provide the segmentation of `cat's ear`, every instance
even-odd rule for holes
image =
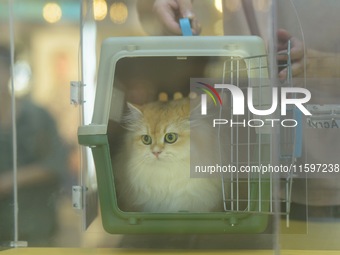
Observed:
[[[141,106],[137,106],[137,105],[127,102],[127,108],[128,108],[125,114],[124,114],[121,123],[122,121],[123,127],[124,127],[129,130],[133,131],[139,126],[143,116],[143,114],[141,110]]]
[[[135,120],[140,119],[143,115],[142,110],[141,112],[141,107],[137,105],[127,102],[127,105],[130,112],[130,114],[129,112],[130,118]]]

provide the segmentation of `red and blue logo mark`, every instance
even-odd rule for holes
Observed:
[[[202,90],[204,93],[201,94],[201,113],[202,115],[206,115],[207,113],[207,94],[211,98],[215,105],[216,107],[218,102],[221,107],[222,105],[222,100],[219,94],[216,89],[212,86],[208,84],[201,82],[195,82],[200,85],[196,85],[196,88]]]

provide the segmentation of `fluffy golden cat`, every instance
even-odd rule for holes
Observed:
[[[121,152],[117,154],[113,161],[113,165],[119,208],[124,211],[163,212],[177,212],[182,211],[197,212],[220,211],[223,204],[220,178],[190,178],[190,159],[195,154],[193,161],[203,163],[210,161],[216,161],[212,143],[214,142],[211,125],[207,129],[208,123],[203,124],[198,120],[194,125],[190,120],[190,98],[184,98],[176,100],[163,102],[154,102],[139,106],[128,104],[129,112],[125,117],[124,121],[127,132]],[[195,139],[191,136],[191,131],[196,128]]]

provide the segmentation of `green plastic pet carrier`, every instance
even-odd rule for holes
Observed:
[[[273,164],[272,142],[273,128],[260,116],[254,116],[249,112],[245,118],[246,127],[235,126],[228,129],[230,139],[228,155],[224,155],[233,169],[247,169],[242,174],[238,172],[228,174],[227,177],[221,176],[221,187],[224,209],[219,212],[184,212],[168,213],[124,211],[118,207],[114,172],[112,168],[112,160],[119,146],[124,131],[121,124],[127,101],[131,100],[130,95],[134,94],[138,100],[157,100],[157,96],[161,91],[171,95],[177,91],[187,96],[190,92],[190,84],[209,79],[217,80],[222,84],[231,84],[245,91],[250,85],[253,89],[253,102],[257,109],[268,109],[271,104],[271,86],[266,49],[263,40],[257,36],[181,37],[133,37],[109,38],[102,43],[94,111],[91,125],[79,126],[78,135],[79,143],[91,148],[95,164],[103,227],[106,231],[113,234],[138,233],[183,233],[187,234],[238,233],[259,233],[265,231],[270,216],[273,212],[273,202],[274,178],[272,174],[251,170]],[[288,202],[290,182],[283,178],[288,191],[287,196],[281,201]],[[230,94],[226,93],[227,101],[231,103],[226,109],[232,111],[232,103]],[[229,115],[236,123],[238,117]],[[221,95],[226,92],[216,89]]]

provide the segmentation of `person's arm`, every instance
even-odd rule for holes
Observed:
[[[340,54],[334,53],[324,52],[313,49],[304,49],[303,43],[296,38],[291,36],[286,30],[280,29],[278,31],[278,61],[287,61],[287,56],[283,54],[281,56],[280,53],[286,53],[287,51],[288,40],[292,41],[291,42],[291,61],[292,75],[295,77],[303,77],[305,74],[307,78],[318,77],[327,77],[340,78]],[[285,68],[279,72],[279,79],[285,79],[287,74],[287,69]],[[307,72],[304,74],[305,70]]]
[[[293,76],[297,76],[303,73],[304,69],[305,61],[304,57],[305,53],[305,49],[304,48],[303,43],[296,38],[291,36],[288,31],[287,31],[283,29],[279,29],[277,33],[277,41],[278,39],[277,49],[278,53],[277,58],[278,61],[287,61],[287,54],[286,56],[288,45],[288,41],[292,42],[291,43],[290,58],[291,56],[291,66],[292,74]],[[283,68],[285,69],[279,71],[279,79],[283,80],[286,79],[287,73],[287,68]]]
[[[308,49],[307,52],[307,77],[310,78],[314,77],[333,78],[340,78],[340,54],[325,52],[318,51],[313,49]]]
[[[37,184],[42,184],[40,183],[48,182],[58,177],[51,171],[50,171],[43,166],[37,164],[27,165],[29,166],[19,167],[17,175],[17,182],[18,188],[31,187]],[[6,196],[12,192],[14,187],[13,173],[12,171],[8,171],[0,175],[0,196]]]
[[[193,34],[199,34],[201,30],[200,26],[195,16],[193,11],[192,0],[145,0],[141,1],[137,1],[137,10],[139,15],[139,19],[143,27],[146,32],[152,35],[181,35],[181,31],[179,23],[179,18],[189,18],[191,21],[192,30]]]
[[[161,35],[162,33],[162,29],[161,25],[156,18],[153,12],[153,8],[154,0],[145,0],[141,1],[137,1],[137,11],[139,19],[139,20],[144,30],[147,34],[154,35]]]

